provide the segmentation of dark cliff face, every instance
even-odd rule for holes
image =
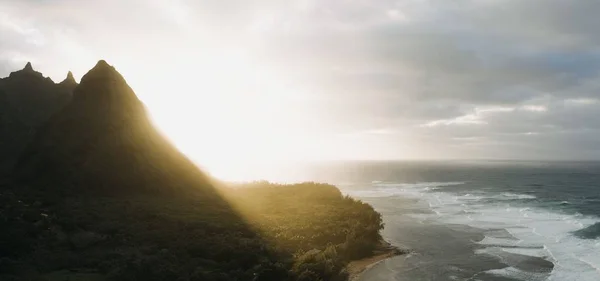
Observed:
[[[48,120],[38,131],[34,139],[20,159],[15,170],[15,174],[20,182],[42,187],[51,186],[70,192],[76,191],[108,194],[146,191],[151,192],[181,193],[180,191],[193,191],[213,192],[208,180],[193,164],[158,133],[149,120],[143,105],[121,75],[111,66],[104,61],[100,62],[82,78],[80,84],[75,88],[71,102]]]
[[[17,115],[16,117],[27,125],[38,125],[42,122],[46,121],[50,116],[63,107],[70,101],[72,93],[77,84],[76,82],[62,85],[56,84],[49,78],[34,70],[29,62],[22,70],[13,72],[6,78],[0,80],[0,89],[4,90],[7,96],[6,105],[10,107]]]
[[[49,119],[55,113],[61,109],[70,101],[72,92],[77,85],[73,78],[71,83],[56,84],[49,78],[45,77],[39,72],[35,71],[29,62],[24,69],[10,73],[9,77],[0,80],[0,154],[2,158],[0,162],[0,175],[11,167],[26,144],[30,141],[38,127]]]

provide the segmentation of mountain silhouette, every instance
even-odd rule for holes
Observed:
[[[58,84],[62,87],[65,87],[73,89],[77,86],[77,83],[71,71],[69,71],[66,78],[61,82]]]
[[[41,73],[34,70],[30,62],[21,70],[13,72],[6,78],[0,80],[0,156],[0,174],[9,170],[12,166],[25,146],[31,139],[39,126],[51,117],[55,113],[65,106],[70,101],[72,92],[77,85],[73,77],[60,84],[55,84],[50,78],[44,77]]]
[[[110,194],[128,192],[170,192],[175,191],[210,192],[211,188],[201,188],[210,186],[208,178],[190,161],[165,139],[153,126],[149,120],[144,106],[122,76],[105,61],[101,60],[88,73],[83,76],[80,83],[74,90],[72,100],[62,109],[41,126],[33,140],[19,160],[15,170],[18,181],[31,184],[40,184],[58,183],[64,191],[91,192]],[[72,83],[70,74],[65,83]]]
[[[31,64],[0,81],[0,121],[3,137],[11,135],[14,130],[30,130],[15,139],[23,142],[25,147],[8,180],[0,179],[0,280],[142,280],[223,281],[228,280],[277,281],[347,280],[346,266],[349,261],[370,256],[382,242],[378,231],[383,227],[381,216],[369,205],[345,196],[335,186],[313,183],[283,185],[258,182],[237,186],[212,180],[162,136],[152,125],[143,104],[119,72],[105,61],[99,61],[77,84],[71,72],[58,85],[34,70]],[[6,151],[16,148],[15,143],[4,142],[0,147]]]
[[[76,268],[86,268],[92,272],[119,277],[106,280],[265,280],[285,280],[268,275],[288,276],[277,260],[280,256],[244,220],[225,198],[214,182],[163,137],[151,124],[144,105],[116,69],[102,59],[84,76],[74,90],[71,101],[41,125],[19,159],[7,184],[0,187],[0,214],[11,212],[11,220],[0,220],[0,228],[9,229],[6,233],[0,232],[0,248],[5,248],[23,266],[20,270],[27,273],[36,268],[44,267],[46,271],[77,275]],[[69,76],[63,84],[73,84]],[[0,280],[4,265],[0,262]],[[35,230],[22,235],[24,229]],[[258,278],[257,272],[268,271]],[[64,277],[72,281],[78,277]]]

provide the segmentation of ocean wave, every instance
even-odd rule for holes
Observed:
[[[587,239],[596,239],[600,238],[600,222],[594,224],[584,228],[578,230],[573,232],[574,235],[580,238]]]
[[[466,183],[467,182],[454,181],[456,182],[428,182],[408,183],[404,183],[382,182],[372,184],[375,186],[382,187],[390,187],[411,188],[425,188],[430,187],[428,188],[440,187],[449,186],[462,185]]]
[[[431,209],[433,214],[417,214],[419,220],[433,219],[443,223],[468,225],[468,226],[496,231],[501,228],[513,237],[496,237],[489,235],[476,243],[483,247],[477,250],[476,254],[519,255],[545,259],[555,264],[551,274],[532,275],[513,267],[488,272],[488,274],[499,275],[526,280],[587,281],[600,280],[600,218],[576,214],[563,213],[559,210],[553,211],[538,208],[539,203],[531,204],[537,196],[509,192],[497,193],[475,190],[461,194],[441,191],[434,189],[438,187],[464,184],[464,182],[433,183],[399,184],[374,184],[369,191],[378,196],[401,196],[423,200]],[[570,204],[567,202],[561,202],[559,206]]]
[[[524,271],[514,267],[505,267],[507,268],[489,270],[484,272],[491,275],[512,278],[517,278],[521,280],[538,281],[543,281],[548,279],[548,274],[546,273],[530,272]]]
[[[522,194],[512,193],[504,192],[506,193],[502,193],[501,196],[508,199],[536,199],[536,197],[532,195],[526,194]]]
[[[371,184],[371,188],[358,190],[354,189],[348,189],[343,191],[347,194],[361,198],[379,198],[384,197],[405,196],[409,194],[415,195],[423,192],[432,191],[437,188],[448,186],[452,186],[465,184],[465,182],[431,182],[409,183],[393,183],[377,181],[373,181]]]

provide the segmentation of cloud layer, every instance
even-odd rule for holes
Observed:
[[[571,1],[553,0],[421,0],[243,1],[239,0],[195,1],[138,0],[124,1],[29,0],[25,1],[0,0],[0,74],[4,75],[30,59],[45,73],[57,79],[65,74],[69,65],[79,76],[98,58],[105,57],[122,70],[150,108],[162,106],[164,115],[192,101],[184,96],[169,109],[155,89],[166,90],[183,79],[212,85],[195,88],[188,85],[186,95],[207,95],[206,90],[229,92],[234,100],[241,93],[264,105],[276,100],[274,107],[290,106],[296,108],[295,115],[285,116],[289,110],[272,110],[259,122],[267,122],[277,114],[286,124],[273,129],[275,133],[314,136],[310,149],[332,157],[401,159],[406,158],[595,159],[600,158],[600,68],[599,2],[590,0]],[[211,99],[195,97],[195,103],[209,103]],[[160,78],[164,85],[152,85]],[[282,151],[292,149],[284,145]]]

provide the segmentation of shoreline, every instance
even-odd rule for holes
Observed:
[[[367,203],[378,206],[386,224],[382,232],[385,237],[394,237],[394,244],[404,249],[403,245],[410,245],[411,254],[385,262],[394,256],[386,256],[381,253],[373,255],[369,263],[363,264],[361,268],[351,273],[350,281],[378,280],[469,280],[476,277],[482,280],[497,281],[520,280],[545,280],[552,274],[555,264],[541,256],[527,254],[544,248],[536,245],[518,245],[518,239],[505,229],[498,227],[484,228],[437,220],[428,205],[418,202],[411,203],[406,198],[395,197],[382,200],[374,199]],[[507,244],[508,252],[497,248]]]
[[[376,250],[369,256],[358,260],[354,260],[349,263],[346,267],[348,274],[348,281],[358,281],[364,272],[381,262],[390,258],[397,256],[408,254],[411,251],[404,249],[402,249],[392,245],[388,242],[382,239],[380,244]]]

